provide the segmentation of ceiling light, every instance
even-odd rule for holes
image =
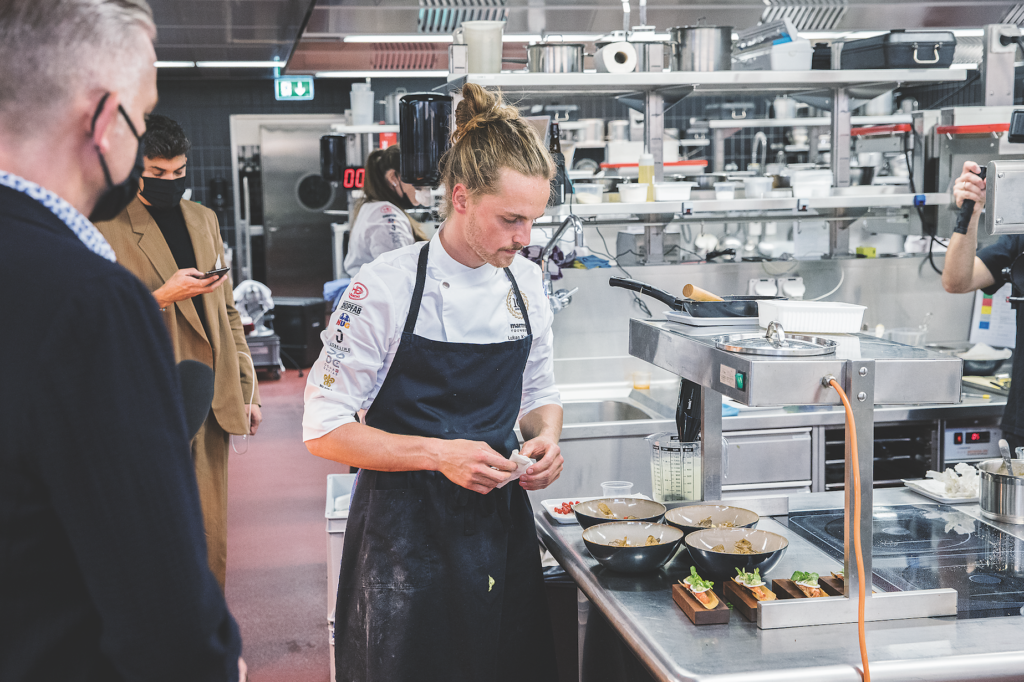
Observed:
[[[199,68],[278,68],[284,66],[284,62],[278,61],[198,61],[194,64]]]
[[[323,71],[314,73],[316,78],[347,78],[351,79],[378,78],[447,78],[449,72],[445,70],[393,70],[383,71],[364,70],[362,71]]]
[[[155,64],[156,68],[194,68],[197,64],[193,61],[156,61]]]

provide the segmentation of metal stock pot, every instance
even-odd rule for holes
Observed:
[[[1024,460],[1012,460],[1017,475],[1012,476],[998,472],[1004,467],[1003,459],[991,459],[979,463],[977,467],[980,473],[979,502],[983,516],[994,521],[1016,524],[1024,524],[1024,474]]]
[[[583,66],[585,53],[583,44],[575,43],[545,42],[532,44],[527,47],[528,64],[527,71],[535,73],[580,73],[584,70]]]

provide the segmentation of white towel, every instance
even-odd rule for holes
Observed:
[[[525,474],[529,466],[536,464],[536,460],[520,455],[518,450],[514,450],[509,459],[518,465],[516,471],[512,472],[510,478],[499,484],[495,487],[501,488]]]

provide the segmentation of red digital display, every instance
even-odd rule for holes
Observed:
[[[362,189],[365,181],[365,169],[348,167],[344,170],[342,185],[345,190],[355,189]]]
[[[962,445],[964,441],[962,433],[958,432],[954,434],[954,444],[957,445]]]
[[[992,435],[989,431],[972,431],[967,434],[967,438],[969,442],[987,442],[991,439]]]

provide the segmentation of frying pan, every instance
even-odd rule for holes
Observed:
[[[785,297],[769,296],[725,296],[723,301],[697,301],[677,297],[666,291],[635,280],[617,277],[610,277],[609,286],[631,290],[651,297],[664,303],[674,310],[679,311],[683,310],[695,317],[758,317],[757,300],[783,300]]]

